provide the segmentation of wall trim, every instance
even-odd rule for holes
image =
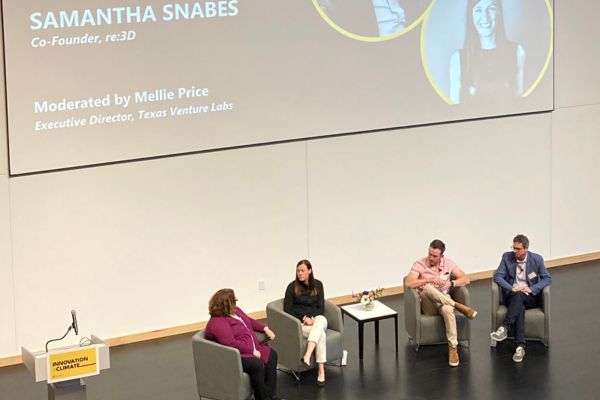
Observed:
[[[22,360],[21,356],[12,356],[10,357],[0,358],[0,367],[3,367],[12,365],[21,364]]]
[[[202,329],[206,326],[207,321],[204,321],[180,326],[161,329],[113,338],[105,340],[110,347],[124,345],[171,336],[195,332]],[[572,265],[592,261],[596,261],[600,260],[600,251],[578,255],[559,258],[545,261],[547,267],[551,268]],[[21,364],[22,360],[21,356],[9,356],[0,358],[0,368],[13,365]],[[468,274],[472,281],[487,279],[491,278],[495,269],[482,271]],[[355,302],[351,295],[344,295],[327,299],[335,304],[340,305]],[[402,284],[399,286],[385,288],[384,297],[401,294],[404,292]],[[266,318],[266,311],[262,311],[247,313],[252,317],[256,319],[262,319]]]

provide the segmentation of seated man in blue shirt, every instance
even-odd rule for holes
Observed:
[[[509,330],[514,326],[516,348],[513,358],[513,362],[521,362],[525,354],[525,310],[537,307],[540,303],[540,294],[545,286],[549,286],[551,282],[551,277],[546,268],[542,256],[528,251],[529,241],[525,235],[519,234],[513,240],[513,251],[504,253],[499,266],[493,276],[493,280],[502,288],[503,302],[508,309],[506,317],[502,324],[496,331],[491,333],[491,339],[498,341],[502,341],[507,338]]]

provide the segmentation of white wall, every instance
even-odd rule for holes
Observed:
[[[598,251],[600,240],[600,213],[597,208],[600,203],[600,128],[600,49],[596,39],[600,36],[600,26],[597,21],[597,17],[600,13],[600,2],[591,0],[581,1],[575,3],[565,0],[554,1],[556,22],[555,47],[555,110],[553,114],[552,135],[552,253],[554,257]]]
[[[10,214],[9,205],[9,189],[7,143],[6,126],[6,116],[4,112],[0,112],[0,322],[0,358],[4,355],[14,355],[16,346],[15,327],[15,315],[13,285],[13,265],[11,259]],[[0,51],[0,76],[4,76],[4,63],[3,52]],[[5,96],[0,96],[0,110],[6,110]],[[5,90],[4,79],[0,79],[0,92],[4,94]],[[0,46],[3,46],[3,38],[0,34]],[[0,17],[2,15],[0,6]]]
[[[289,144],[199,155],[17,178],[11,180],[11,208],[16,306],[17,344],[37,348],[50,337],[61,336],[69,321],[69,310],[77,308],[81,331],[111,337],[207,320],[207,299],[217,288],[230,287],[236,289],[242,307],[252,310],[263,308],[266,301],[282,296],[282,287],[294,277],[294,258],[304,257],[306,252],[306,212],[305,143]],[[267,291],[258,292],[258,279],[265,279]]]
[[[5,355],[12,355],[16,354],[15,319],[14,296],[13,291],[13,271],[11,259],[10,218],[9,205],[8,176],[0,173],[0,319],[1,323],[0,330],[0,356]]]
[[[508,250],[516,233],[525,232],[531,236],[532,248],[545,254],[550,253],[550,114],[477,121],[323,140],[311,141],[308,148],[309,222],[310,257],[324,270],[330,294],[342,294],[364,287],[401,285],[403,277],[416,259],[425,256],[431,239],[440,238],[447,243],[447,256],[458,262],[466,272],[473,272],[493,268],[497,263],[502,252]],[[339,271],[349,272],[347,276],[339,277]]]
[[[554,257],[598,251],[600,247],[600,141],[600,105],[596,105],[559,109],[553,115],[552,150],[552,174],[553,178],[552,197],[552,253]]]
[[[262,309],[267,301],[282,296],[286,284],[293,278],[295,261],[310,256],[317,276],[325,281],[327,297],[344,294],[366,287],[398,285],[413,260],[426,254],[427,243],[436,236],[448,242],[448,254],[470,272],[492,269],[516,232],[529,234],[533,249],[550,259],[599,250],[600,161],[597,152],[600,142],[599,48],[595,42],[600,30],[593,17],[599,14],[600,5],[594,0],[580,1],[575,8],[568,0],[556,0],[555,5],[555,112],[484,120],[259,147],[21,177],[7,178],[5,140],[0,140],[0,357],[18,355],[20,345],[39,349],[47,339],[61,335],[69,322],[69,309],[77,308],[83,333],[112,337],[206,320],[207,299],[218,287],[235,287],[242,306],[251,311]],[[258,291],[259,279],[265,279],[267,291]]]
[[[2,111],[6,110],[6,99],[3,94],[0,98],[0,121],[0,176],[7,175],[8,173],[7,141],[6,136],[7,138],[6,125],[7,127],[6,114]],[[4,52],[0,50],[0,68],[1,76],[4,77]],[[0,79],[0,93],[6,93],[4,79]],[[0,34],[0,48],[4,48],[3,34]],[[2,18],[2,10],[0,6],[0,21]]]
[[[600,2],[593,0],[574,1],[564,0],[554,0],[555,26],[555,107],[559,109],[582,105],[600,104],[600,73],[600,50],[598,44],[600,29],[598,22],[598,15],[600,15]]]

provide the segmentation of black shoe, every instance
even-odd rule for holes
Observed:
[[[310,363],[306,363],[306,362],[302,356],[300,360],[301,362],[301,364],[307,368],[310,368],[311,367]]]
[[[325,380],[321,381],[320,382],[317,378],[316,383],[318,387],[325,387],[325,382],[326,382]]]

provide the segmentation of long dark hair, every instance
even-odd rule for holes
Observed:
[[[472,77],[474,60],[475,56],[481,49],[480,37],[473,20],[473,8],[482,0],[470,0],[467,2],[466,15],[466,24],[465,39],[463,48],[464,58],[461,62],[461,69],[464,71],[463,82],[465,81],[465,77]],[[496,48],[503,49],[509,42],[506,36],[502,0],[494,0],[496,7],[496,16],[494,32]]]
[[[470,48],[477,49],[481,48],[479,34],[475,26],[473,19],[473,8],[482,0],[469,0],[467,5],[466,12],[467,19],[465,37],[465,42],[464,49]],[[503,11],[502,0],[494,0],[496,5],[496,16],[494,33],[497,47],[504,45],[507,41],[504,22],[504,15]]]
[[[315,296],[319,293],[314,283],[314,275],[312,265],[309,260],[303,259],[298,262],[296,266],[296,270],[300,265],[305,265],[310,272],[308,279],[308,287],[310,290],[310,295]],[[296,297],[300,297],[304,288],[306,288],[305,283],[300,281],[296,271],[295,278],[295,285],[294,292]]]

